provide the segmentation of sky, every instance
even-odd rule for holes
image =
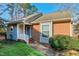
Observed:
[[[62,9],[60,8],[64,5],[60,5],[56,3],[32,3],[32,5],[34,5],[38,8],[38,12],[42,12],[44,14],[52,13],[58,11],[56,10]],[[1,16],[0,17],[4,18],[4,19],[8,20],[9,16],[8,12],[4,12],[6,13]],[[79,5],[75,6],[78,7],[79,10]]]
[[[32,3],[32,5],[35,5],[38,9],[38,11],[43,13],[44,14],[51,13],[56,11],[61,7],[57,4],[55,4],[51,3],[53,4],[49,3]],[[1,16],[1,17],[8,20],[9,17],[8,12],[6,12],[2,15]]]
[[[38,11],[44,13],[45,14],[57,11],[60,7],[60,5],[52,3],[36,3],[32,4],[35,5],[38,9]]]

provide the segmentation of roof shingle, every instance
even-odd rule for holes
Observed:
[[[59,21],[70,20],[71,17],[72,19],[71,13],[70,15],[69,11],[61,11],[57,12],[44,15],[40,17],[31,23],[37,23],[47,21]]]

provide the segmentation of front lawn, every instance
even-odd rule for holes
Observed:
[[[42,56],[43,54],[36,50],[32,48],[28,45],[25,43],[19,42],[5,41],[0,41],[0,56]]]

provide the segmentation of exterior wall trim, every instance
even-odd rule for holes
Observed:
[[[19,24],[17,24],[17,40],[18,38],[19,28]]]
[[[53,22],[59,22],[59,21],[71,21],[71,20],[66,20],[66,19],[71,19],[71,18],[59,18],[59,19],[53,19],[53,20],[48,19],[50,20],[38,21],[38,22],[31,22],[32,24],[36,24],[36,23],[44,23],[44,22],[50,22],[53,21]],[[61,19],[61,20],[60,20]]]
[[[50,37],[52,37],[53,31],[52,32],[53,28],[52,24],[53,22],[51,20],[50,24],[51,22],[50,27],[50,32],[51,30],[50,34]]]
[[[73,30],[72,23],[71,21],[70,23],[70,36],[73,36]],[[71,18],[71,20],[72,22],[73,18]]]
[[[50,24],[49,27],[50,25],[49,30],[49,37],[52,37],[52,21],[48,22],[41,22],[40,25],[40,34],[42,31],[42,24],[45,23],[49,23]],[[41,33],[40,35],[40,43],[41,41]],[[48,41],[49,41],[49,40],[48,39]]]

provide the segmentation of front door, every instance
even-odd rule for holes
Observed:
[[[40,40],[41,43],[48,43],[49,41],[49,37],[51,33],[51,23],[49,22],[47,23],[41,23],[40,27],[41,27]]]
[[[29,26],[25,26],[25,33],[26,39],[30,39],[31,37],[31,27]]]

